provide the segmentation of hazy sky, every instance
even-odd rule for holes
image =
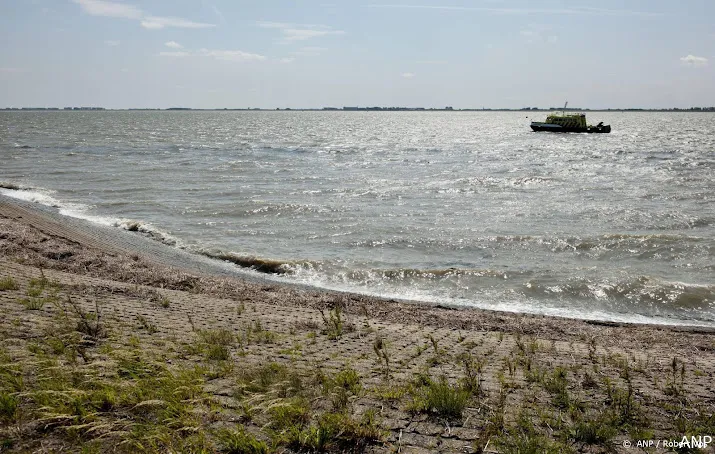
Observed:
[[[492,107],[559,106],[567,99],[570,106],[591,108],[622,107],[662,108],[715,105],[715,0],[528,1],[524,0],[259,0],[0,0],[0,107],[23,106],[185,107],[204,108],[242,107],[409,106],[471,108]]]

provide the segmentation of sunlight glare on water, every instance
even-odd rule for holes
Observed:
[[[531,133],[528,122],[543,119],[544,112],[192,112],[0,112],[1,182],[20,185],[25,190],[0,192],[60,207],[69,214],[121,226],[137,220],[171,244],[256,265],[268,260],[283,263],[278,279],[392,297],[503,310],[602,319],[715,326],[715,172],[715,119],[711,113],[640,113],[588,112],[588,121],[612,124],[612,134],[563,134]]]

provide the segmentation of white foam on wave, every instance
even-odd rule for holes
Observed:
[[[10,197],[55,208],[57,208],[59,213],[66,216],[83,219],[99,224],[108,226],[112,226],[114,222],[112,218],[94,215],[87,212],[92,208],[85,204],[66,202],[62,202],[54,197],[55,191],[42,188],[27,188],[20,186],[18,190],[12,189],[0,188],[0,194]]]
[[[182,249],[186,248],[182,241],[169,233],[160,229],[149,223],[147,223],[130,219],[118,219],[112,223],[112,227],[118,227],[131,232],[138,232],[154,240],[159,241],[169,246],[174,246]]]
[[[81,219],[104,226],[117,227],[130,231],[139,233],[170,246],[184,247],[179,239],[164,231],[148,223],[135,220],[96,215],[89,212],[92,207],[85,204],[59,201],[54,195],[57,191],[41,188],[29,188],[14,184],[19,189],[9,189],[0,187],[0,194],[16,199],[39,204],[57,209],[59,214],[70,217]]]
[[[467,297],[440,290],[446,290],[434,287],[427,288],[416,285],[402,286],[389,283],[378,279],[368,282],[361,282],[348,277],[349,271],[344,271],[329,275],[314,267],[299,266],[291,268],[291,273],[280,275],[266,275],[263,279],[289,283],[298,283],[314,288],[362,294],[375,297],[420,303],[515,313],[531,314],[585,320],[635,324],[668,325],[715,328],[715,320],[707,319],[688,319],[681,316],[666,314],[642,314],[630,312],[619,312],[579,306],[564,306],[545,304],[537,299],[522,297],[505,298],[501,297]]]

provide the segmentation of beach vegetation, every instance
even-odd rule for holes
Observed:
[[[263,394],[271,390],[277,397],[284,398],[296,396],[303,390],[304,386],[303,379],[300,373],[294,369],[289,368],[285,365],[273,362],[264,365],[242,369],[238,373],[235,391],[236,396],[241,397],[253,394]]]
[[[410,392],[411,388],[410,384],[390,383],[385,383],[370,389],[370,394],[381,400],[392,402],[398,402],[402,400],[404,396]]]
[[[45,304],[57,302],[58,296],[58,292],[60,287],[57,283],[49,281],[42,273],[41,278],[36,278],[30,279],[26,293],[26,297],[21,299],[20,302],[29,310],[39,310],[43,308]]]
[[[612,414],[604,413],[590,414],[583,414],[575,420],[568,430],[567,435],[569,439],[575,442],[593,445],[605,444],[610,441],[619,433],[618,422],[614,419]]]
[[[486,363],[486,358],[477,358],[470,353],[464,353],[459,358],[463,366],[464,377],[462,378],[463,388],[473,395],[478,397],[484,394],[485,392],[482,385],[483,381],[483,369]]]
[[[91,342],[95,342],[108,336],[108,332],[103,322],[98,300],[94,301],[95,308],[94,312],[90,312],[83,309],[77,301],[72,299],[68,294],[65,302],[59,301],[55,304],[59,309],[60,318],[67,323],[72,319],[76,320],[75,330],[83,335]]]
[[[147,333],[151,335],[152,334],[156,333],[158,330],[155,324],[154,324],[147,320],[144,316],[140,315],[139,314],[136,318],[140,325],[140,328],[146,330]]]
[[[4,391],[0,391],[0,422],[8,423],[14,421],[18,406],[17,397],[12,393]]]
[[[253,435],[247,432],[244,427],[239,426],[234,429],[224,429],[216,432],[216,436],[219,446],[219,452],[227,454],[267,454],[271,452],[269,446],[263,441],[258,439]]]
[[[233,345],[236,338],[231,330],[220,328],[212,330],[201,330],[197,331],[199,343],[193,350],[195,352],[203,352],[207,360],[212,361],[226,361],[230,359],[231,355],[229,347]]]
[[[552,404],[558,408],[565,409],[569,407],[570,398],[567,387],[568,385],[567,370],[561,366],[557,366],[549,377],[545,377],[543,381],[544,388],[552,395]]]
[[[159,301],[158,302],[161,308],[167,309],[170,307],[171,303],[171,302],[167,297],[163,296],[159,299]]]
[[[713,369],[709,339],[693,333],[643,355],[638,347],[617,344],[596,348],[597,328],[588,326],[578,336],[558,331],[559,351],[553,338],[529,334],[536,331],[505,326],[508,334],[497,331],[447,331],[448,320],[390,327],[395,313],[377,322],[365,311],[365,329],[351,337],[344,303],[336,304],[319,319],[304,324],[305,308],[281,318],[265,314],[263,301],[239,292],[232,295],[246,299],[237,310],[230,306],[223,322],[214,321],[217,313],[198,307],[175,306],[176,314],[162,313],[164,288],[94,285],[80,279],[78,283],[54,283],[42,277],[13,281],[19,297],[36,298],[41,311],[26,311],[11,298],[0,300],[0,451],[36,452],[50,446],[70,452],[218,452],[230,453],[309,452],[354,452],[389,439],[395,444],[385,446],[408,452],[415,438],[399,435],[408,423],[418,422],[422,447],[437,451],[441,432],[459,428],[478,432],[475,451],[513,453],[612,452],[614,439],[664,439],[715,432],[712,397],[708,393]],[[702,359],[682,356],[684,339],[696,339]],[[665,351],[678,356],[663,367],[653,358]],[[388,417],[392,433],[385,431],[377,415]],[[322,307],[322,300],[303,302],[304,307]],[[99,296],[110,294],[114,305],[103,304]]]
[[[333,308],[326,314],[322,309],[320,312],[324,325],[323,334],[327,335],[328,339],[335,340],[343,336],[344,330],[344,323],[341,305],[336,303]]]
[[[558,454],[575,452],[573,448],[550,438],[536,428],[532,422],[533,418],[522,410],[517,417],[516,424],[507,430],[507,435],[499,438],[497,445],[502,449],[498,452],[520,454]]]
[[[278,439],[280,444],[284,444],[290,448],[310,452],[325,452],[334,451],[343,452],[349,450],[353,452],[360,452],[370,445],[380,442],[386,438],[384,431],[375,420],[374,413],[368,413],[359,421],[344,413],[338,412],[336,413],[324,413],[308,426],[302,428],[294,427],[282,434]]]
[[[20,288],[12,277],[5,277],[0,279],[0,291],[18,290]]]
[[[408,407],[411,411],[431,414],[448,419],[458,419],[462,417],[462,413],[467,404],[470,393],[460,386],[450,384],[444,376],[436,380],[429,377],[421,376],[418,380],[412,390],[412,401]]]
[[[390,377],[390,355],[387,348],[387,344],[381,334],[377,331],[375,339],[373,343],[373,350],[377,357],[377,365],[386,379]]]
[[[351,401],[361,394],[363,390],[359,374],[353,369],[347,366],[332,377],[323,380],[323,389],[325,394],[329,396],[334,409],[339,411],[345,409]]]
[[[229,346],[234,343],[235,337],[231,330],[221,328],[221,329],[210,330],[206,330],[198,331],[199,338],[207,345],[214,345]]]

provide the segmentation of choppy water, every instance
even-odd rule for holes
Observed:
[[[467,112],[0,112],[0,182],[18,185],[22,190],[0,189],[1,193],[58,206],[63,212],[99,222],[152,232],[167,243],[278,273],[276,279],[392,297],[495,309],[599,319],[715,326],[715,115],[706,113],[589,113],[589,120],[613,125],[612,134],[565,134],[531,133],[527,113]],[[545,113],[529,113],[541,120]]]

